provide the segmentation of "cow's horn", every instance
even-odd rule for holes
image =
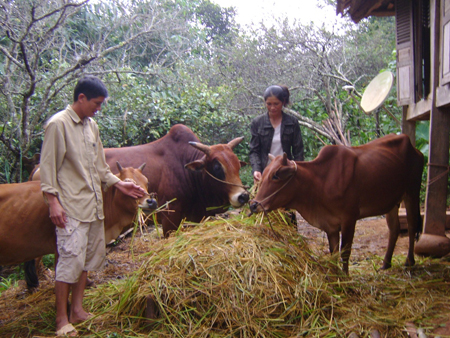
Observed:
[[[145,169],[146,164],[145,161],[138,169],[141,171],[143,171],[144,167]]]
[[[269,153],[268,156],[268,158],[271,160],[269,161],[273,161],[275,158],[275,156]]]
[[[236,138],[232,140],[228,143],[228,146],[232,149],[233,149],[245,138],[243,137],[239,137],[237,138]]]
[[[285,153],[283,153],[283,156],[282,165],[286,166],[287,164],[288,166],[287,158],[287,154]]]
[[[189,144],[199,150],[206,154],[208,157],[210,154],[210,147],[201,143],[197,142],[194,142],[190,141]]]
[[[117,167],[120,173],[122,171],[123,169],[123,168],[119,162],[117,161],[116,160]]]

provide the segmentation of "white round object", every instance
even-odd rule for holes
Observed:
[[[391,71],[386,71],[377,75],[369,84],[366,88],[362,96],[361,102],[361,106],[365,113],[367,114],[377,109],[381,106],[388,96],[391,89],[393,85],[394,80],[394,76]]]

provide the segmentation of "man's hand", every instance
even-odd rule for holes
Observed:
[[[50,217],[53,223],[57,226],[61,228],[65,228],[65,224],[67,223],[67,219],[66,214],[60,203],[58,199],[55,195],[45,192],[49,206],[49,209]]]
[[[141,187],[131,182],[128,182],[120,181],[115,184],[116,189],[117,188],[125,194],[135,199],[139,198],[145,195],[146,191]]]

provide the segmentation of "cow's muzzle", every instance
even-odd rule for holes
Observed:
[[[249,200],[249,193],[247,192],[245,192],[241,194],[238,197],[238,202],[242,205],[248,202]]]
[[[158,204],[156,200],[152,197],[146,198],[144,203],[140,203],[139,206],[145,213],[155,210],[158,208]]]
[[[148,208],[153,210],[157,209],[158,206],[157,201],[153,198],[149,198],[145,201],[147,202]]]
[[[253,200],[251,200],[250,203],[250,209],[251,213],[257,213],[263,211],[263,208],[260,202]]]

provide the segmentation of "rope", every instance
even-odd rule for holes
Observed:
[[[297,172],[297,165],[295,161],[293,161],[293,162],[295,166],[295,170],[292,176],[286,181],[284,185],[280,187],[280,188],[270,195],[265,198],[260,202],[257,203],[262,207],[261,203],[268,199],[269,198],[273,196],[283,189],[290,181],[294,177],[296,172]]]
[[[449,170],[449,165],[439,164],[433,163],[429,163],[426,165],[436,167],[445,168],[446,170],[435,177],[428,182],[428,186],[429,186],[437,181],[448,174]]]
[[[245,189],[246,191],[249,187],[247,186],[236,184],[229,182],[221,180],[214,176],[207,170],[205,168],[205,172],[214,179],[219,182],[229,185],[240,187]]]
[[[264,216],[268,219],[269,223],[269,225],[272,231],[281,243],[282,241],[281,237],[277,234],[273,228],[269,217],[267,211],[262,204],[262,202],[263,202],[277,193],[283,189],[292,179],[297,171],[297,165],[295,161],[293,161],[293,162],[295,166],[295,170],[293,174],[280,188],[270,195],[265,198],[259,202],[257,202],[258,206],[259,204],[263,210]]]

